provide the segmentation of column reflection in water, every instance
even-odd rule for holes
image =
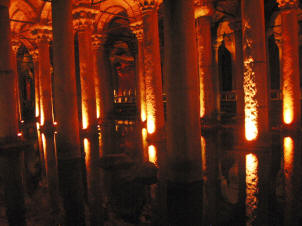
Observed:
[[[103,221],[102,200],[102,190],[101,183],[102,179],[99,168],[98,163],[100,156],[98,138],[92,135],[88,138],[83,138],[85,156],[85,160],[87,179],[88,199],[90,216],[89,217],[91,225],[103,225]]]
[[[157,164],[157,151],[154,145],[149,145],[148,148],[148,157],[149,161],[155,164],[156,166]]]
[[[57,162],[57,158],[55,144],[54,134],[48,133],[50,134],[46,134],[42,132],[41,134],[42,144],[43,148],[46,174],[48,187],[49,197],[50,204],[52,209],[55,213],[58,213],[59,209],[59,192],[58,177]]]
[[[251,153],[246,155],[246,215],[247,219],[246,224],[248,226],[253,225],[256,219],[256,213],[258,206],[258,201],[259,201],[257,196],[259,191],[259,187],[258,168],[258,159],[256,155]]]
[[[286,136],[283,140],[283,164],[280,165],[283,165],[284,177],[284,202],[285,202],[283,206],[284,210],[284,225],[299,225],[296,214],[299,212],[299,198],[298,200],[299,194],[299,182],[298,184],[299,179],[299,175],[297,175],[298,170],[297,167],[297,157],[295,152],[297,144],[296,140],[292,137]]]

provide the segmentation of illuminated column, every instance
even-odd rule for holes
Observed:
[[[143,35],[143,28],[142,21],[138,21],[131,24],[130,23],[130,28],[135,35],[137,39],[138,51],[137,49],[136,70],[136,80],[137,84],[136,88],[137,92],[136,98],[139,116],[139,122],[141,126],[139,126],[138,131],[139,129],[139,133],[138,135],[141,142],[143,142],[139,144],[144,146],[142,146],[143,152],[143,156],[144,160],[148,160],[148,156],[146,144],[145,137],[143,133],[145,133],[146,128],[143,128],[143,123],[146,122],[146,106],[145,87],[144,66],[144,57],[143,50],[144,52]]]
[[[111,117],[113,110],[113,89],[111,81],[111,76],[109,70],[109,66],[105,59],[105,55],[104,44],[106,37],[102,35],[93,35],[94,57],[94,65],[96,84],[96,89],[98,90],[96,93],[96,97],[100,112],[99,121],[101,129],[101,155],[110,154],[112,150],[113,135],[114,127],[113,121]]]
[[[55,103],[54,107],[56,112],[57,131],[56,138],[58,164],[59,180],[61,192],[64,200],[64,204],[66,220],[66,225],[84,225],[85,216],[83,202],[82,165],[80,145],[77,97],[76,86],[75,67],[74,44],[72,21],[72,0],[67,0],[63,1],[52,1],[53,40],[54,76],[54,93]]]
[[[164,5],[165,53],[167,80],[167,148],[168,187],[167,189],[168,201],[168,211],[169,223],[173,225],[202,225],[202,170],[201,147],[200,113],[199,82],[195,31],[194,10],[193,1],[181,0],[177,1],[171,0],[166,0]],[[187,208],[193,211],[186,212]]]
[[[243,0],[241,3],[242,25],[243,55],[244,75],[243,74],[244,99],[245,105],[244,109],[245,113],[245,134],[246,140],[251,141],[260,140],[267,143],[267,139],[265,142],[265,135],[267,135],[269,129],[268,120],[268,92],[267,77],[265,35],[264,8],[264,2],[261,0]]]
[[[299,62],[299,39],[298,37],[299,29],[297,13],[298,5],[298,1],[294,0],[277,0],[279,7],[281,10],[280,14],[281,16],[281,47],[282,51],[281,58],[282,84],[283,108],[283,121],[287,128],[290,128],[296,130],[300,128],[301,115],[300,108],[300,85]]]
[[[79,56],[81,89],[82,117],[82,129],[89,131],[91,133],[96,133],[97,118],[96,111],[94,76],[93,72],[92,49],[91,45],[92,39],[91,40],[92,31],[91,27],[96,13],[96,10],[82,6],[77,6],[73,11],[73,24],[78,33]]]
[[[17,101],[17,106],[18,116],[19,122],[23,123],[22,118],[21,108],[20,99],[20,91],[18,74],[17,65],[17,53],[19,48],[21,44],[19,41],[15,40],[14,39],[11,43],[12,50],[11,55],[11,65],[16,77],[16,83]],[[19,132],[21,132],[20,129]]]
[[[144,53],[144,58],[145,88],[147,127],[149,141],[150,144],[154,144],[155,148],[158,149],[159,159],[159,163],[161,160],[161,154],[165,150],[161,150],[164,145],[164,113],[162,95],[162,77],[160,51],[159,41],[158,22],[158,8],[159,2],[157,1],[152,0],[148,1],[141,1],[141,5],[143,13],[143,27],[144,35],[143,40],[144,48],[143,55]]]
[[[242,64],[243,66],[242,44],[242,29],[241,20],[235,20],[230,23],[230,27],[232,28],[234,32],[235,42],[235,75],[236,103],[236,115],[237,121],[236,119],[237,129],[237,144],[239,144],[243,142],[245,138],[244,133],[245,133],[244,126],[244,107],[245,109],[244,100],[243,79],[243,69]]]
[[[53,211],[58,211],[58,202],[59,198],[58,183],[57,160],[55,145],[54,140],[54,124],[53,107],[52,88],[51,67],[50,60],[49,43],[52,37],[52,31],[50,26],[40,24],[33,27],[32,32],[33,37],[37,42],[38,51],[39,51],[38,57],[39,61],[38,66],[38,79],[37,83],[39,84],[38,88],[40,103],[40,126],[39,124],[40,130],[38,134],[42,136],[42,140],[44,159],[50,201]]]
[[[52,90],[52,82],[50,70],[51,67],[50,62],[49,43],[52,34],[51,27],[43,25],[38,25],[32,28],[32,32],[33,38],[37,41],[37,45],[39,53],[38,58],[39,62],[38,64],[39,72],[37,73],[38,77],[37,82],[39,85],[38,92],[40,103],[40,126],[48,129],[53,127],[53,113]]]
[[[198,51],[198,66],[200,85],[200,117],[205,119],[206,124],[210,124],[217,116],[217,103],[215,83],[215,77],[213,69],[213,60],[212,51],[213,53],[212,45],[211,22],[211,17],[214,11],[211,1],[202,1],[198,4],[195,4],[195,15],[197,27],[196,29],[198,45],[197,47]]]
[[[6,210],[9,225],[26,225],[24,202],[24,191],[23,189],[21,172],[22,150],[24,150],[24,145],[19,141],[17,136],[18,130],[17,99],[16,84],[16,74],[12,69],[11,61],[10,38],[9,5],[9,1],[5,1],[7,4],[2,1],[0,5],[0,65],[0,126],[0,171],[3,182],[5,197]]]
[[[29,54],[31,55],[33,62],[34,69],[34,73],[35,91],[35,115],[36,119],[38,119],[40,115],[40,101],[39,84],[39,50],[36,48],[29,50]],[[36,121],[39,122],[40,120]]]

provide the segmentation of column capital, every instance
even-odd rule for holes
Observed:
[[[52,27],[48,25],[38,24],[36,25],[35,25],[31,28],[31,32],[32,36],[38,43],[43,41],[47,41],[48,42],[52,40]]]
[[[278,7],[281,9],[294,9],[298,7],[298,1],[296,0],[276,0],[278,4]]]
[[[75,30],[82,30],[89,29],[92,24],[93,24],[95,16],[98,12],[98,10],[91,8],[90,8],[83,6],[79,6],[75,8],[74,8],[72,12],[73,14],[73,26]]]
[[[96,50],[99,49],[101,49],[103,46],[106,40],[106,35],[102,34],[94,34],[91,36],[92,40],[92,48]]]
[[[139,21],[134,22],[130,24],[130,28],[133,34],[135,34],[138,41],[144,40],[143,39],[143,23],[140,19]]]
[[[29,54],[30,54],[34,62],[37,62],[39,58],[39,52],[38,48],[33,48],[29,50]]]
[[[195,19],[196,19],[200,17],[208,16],[212,16],[214,13],[214,9],[213,5],[212,0],[194,0],[195,13],[194,11]]]
[[[155,10],[155,9],[157,10],[159,6],[163,1],[164,0],[138,0],[139,2],[140,7],[143,13],[144,14],[148,12],[149,11]]]

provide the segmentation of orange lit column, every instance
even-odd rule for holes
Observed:
[[[181,0],[177,1],[171,0],[166,0],[164,6],[165,52],[165,56],[167,79],[167,161],[168,175],[167,200],[169,224],[174,225],[202,225],[202,173],[201,142],[200,115],[199,81],[197,61],[197,51],[196,44],[194,10],[193,1]]]
[[[204,119],[206,125],[211,124],[217,119],[217,103],[215,83],[215,77],[213,69],[213,55],[211,27],[211,17],[214,11],[211,1],[201,1],[201,3],[195,6],[195,14],[197,30],[197,36],[198,62],[198,66],[200,85],[200,118]]]
[[[277,0],[280,9],[281,21],[281,40],[282,38],[281,45],[282,51],[281,60],[282,82],[283,111],[283,122],[288,129],[298,130],[300,127],[301,116],[300,105],[300,85],[299,62],[299,39],[298,37],[299,29],[297,13],[298,5],[298,1],[294,0],[287,1],[283,0]]]
[[[143,50],[144,52],[143,35],[143,28],[142,21],[138,21],[131,24],[130,23],[130,28],[135,35],[137,39],[137,46],[136,67],[136,83],[137,81],[136,88],[137,92],[136,99],[138,111],[139,118],[138,137],[141,142],[138,144],[144,146],[141,146],[143,151],[143,158],[144,160],[148,160],[148,154],[147,147],[144,135],[146,129],[143,125],[146,121],[146,110],[145,89],[144,64],[144,57]]]
[[[154,145],[157,150],[158,148],[158,154],[159,164],[160,164],[162,156],[164,149],[163,150],[165,140],[164,123],[164,111],[163,107],[162,86],[162,74],[161,67],[160,48],[159,43],[158,20],[158,6],[159,2],[151,0],[152,1],[141,1],[142,8],[143,14],[143,25],[144,37],[143,36],[144,52],[143,50],[144,57],[145,88],[146,108],[148,139],[150,144]]]
[[[94,57],[94,65],[96,84],[96,89],[98,90],[96,93],[96,97],[100,112],[99,120],[101,132],[101,155],[109,154],[112,153],[113,142],[112,137],[113,139],[114,124],[111,116],[113,112],[113,89],[111,81],[111,75],[110,75],[108,62],[106,62],[105,55],[104,45],[106,37],[102,35],[95,34],[93,35]]]
[[[52,31],[50,26],[40,24],[33,27],[32,30],[32,34],[37,43],[39,54],[38,58],[39,62],[38,66],[39,66],[38,78],[39,90],[38,88],[40,103],[40,131],[42,135],[43,146],[43,150],[45,166],[50,201],[53,211],[58,211],[58,202],[59,198],[58,183],[57,160],[54,139],[54,133],[55,129],[54,126],[53,109],[52,88],[51,67],[50,60],[49,43],[52,37]]]
[[[242,27],[243,53],[243,62],[244,68],[243,74],[244,100],[245,108],[244,106],[245,116],[245,136],[247,141],[255,141],[257,140],[264,143],[268,143],[265,138],[269,131],[268,114],[268,91],[267,76],[265,36],[264,7],[264,2],[261,0],[243,0],[241,3]]]
[[[9,38],[10,37],[9,6],[9,1],[1,2],[0,5],[0,63],[0,131],[0,171],[3,182],[8,222],[11,225],[26,225],[25,217],[24,198],[24,191],[23,189],[21,172],[22,150],[24,150],[24,145],[19,141],[17,136],[18,130],[17,99],[16,84],[16,74],[12,69],[11,60],[10,58],[11,54]]]
[[[66,0],[64,1],[52,1],[53,50],[54,70],[54,89],[55,107],[57,126],[56,143],[57,147],[58,167],[59,179],[60,187],[64,202],[66,225],[84,225],[85,218],[83,200],[82,167],[79,133],[78,111],[76,86],[75,67],[74,44],[72,21],[72,0]]]
[[[78,33],[79,57],[79,61],[81,88],[82,120],[82,129],[88,131],[92,134],[96,133],[97,120],[95,90],[93,69],[92,48],[91,46],[92,38],[91,39],[92,32],[91,28],[96,11],[92,9],[81,6],[77,6],[73,11],[73,24],[74,28]]]
[[[244,106],[245,108],[244,101],[243,79],[243,69],[242,64],[243,66],[242,44],[242,29],[241,20],[235,20],[230,23],[231,30],[232,28],[234,32],[235,42],[235,75],[236,103],[236,117],[237,133],[236,138],[237,136],[237,144],[242,144],[245,138],[244,133],[244,115],[245,117],[244,110]]]

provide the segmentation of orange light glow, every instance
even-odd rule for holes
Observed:
[[[88,118],[88,112],[85,104],[82,103],[82,127],[83,129],[87,129],[89,125]]]
[[[17,135],[19,137],[21,137],[23,135],[22,132],[18,132]]]
[[[253,221],[254,222],[256,217],[255,212],[257,208],[258,204],[258,198],[257,198],[259,186],[258,183],[258,160],[256,155],[252,154],[247,154],[246,157],[246,212],[247,220],[246,225],[253,225]]]
[[[39,122],[36,122],[37,131],[38,130],[40,129],[40,125]]]
[[[200,74],[201,74],[199,78],[200,78],[200,118],[204,117],[205,113],[205,99],[204,84],[204,74],[203,76],[204,72],[202,71],[203,69],[201,66],[200,70]]]
[[[43,126],[45,122],[45,120],[43,106],[41,106],[40,119],[40,125]]]
[[[283,92],[283,120],[285,124],[290,124],[293,122],[294,114],[294,99],[293,94],[290,90],[289,80],[288,82],[287,79],[284,79]]]
[[[206,172],[206,141],[204,137],[202,136],[201,135],[201,139],[202,155],[202,168],[203,172]]]
[[[257,123],[258,119],[258,114],[257,110],[258,104],[256,97],[257,92],[255,78],[255,73],[253,70],[254,60],[251,56],[244,61],[244,66],[245,70],[244,75],[244,94],[245,110],[244,108],[245,114],[245,136],[248,141],[254,140],[257,138],[258,134],[258,127]]]
[[[42,140],[42,145],[45,158],[46,158],[46,139],[44,134],[43,133],[41,134]]]
[[[84,149],[85,155],[86,167],[90,159],[90,141],[86,138],[84,138]]]
[[[285,177],[287,178],[291,176],[292,172],[294,156],[294,142],[292,138],[290,137],[285,137],[284,140],[284,167]]]
[[[35,110],[35,116],[38,117],[39,117],[39,112],[40,114],[39,110],[39,106],[37,102],[38,102],[36,99]]]
[[[146,112],[145,107],[142,103],[141,108],[141,121],[144,122],[146,121]]]
[[[52,123],[55,125],[59,124],[55,121]]]
[[[100,106],[98,103],[96,106],[96,111],[97,119],[101,118],[100,117]]]
[[[153,134],[155,131],[155,121],[153,116],[148,116],[147,123],[147,130],[149,134]]]
[[[157,164],[157,154],[156,149],[154,145],[150,145],[149,147],[148,145],[148,153],[149,161],[155,164]]]

